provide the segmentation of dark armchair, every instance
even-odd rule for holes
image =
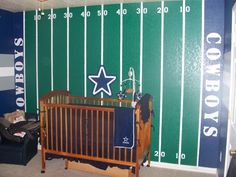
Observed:
[[[0,135],[0,163],[8,163],[13,164],[26,165],[34,156],[37,152],[38,143],[39,127],[38,118],[37,114],[35,114],[25,113],[25,116],[26,122],[34,124],[34,131],[35,132],[31,133],[26,130],[26,135],[22,138],[16,138],[13,136],[8,132],[6,131],[10,128],[4,128],[5,125],[0,124],[0,130],[1,128]],[[30,127],[25,125],[28,123],[22,123],[18,124],[13,126],[20,128],[20,124],[24,127],[25,127],[29,128]],[[11,126],[11,130],[15,128]],[[5,118],[0,118],[0,119],[4,119]]]

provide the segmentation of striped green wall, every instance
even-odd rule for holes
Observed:
[[[143,93],[150,93],[153,97],[154,112],[152,135],[152,160],[162,162],[197,166],[198,154],[199,114],[200,98],[201,64],[201,16],[202,2],[198,0],[186,0],[185,14],[183,11],[183,1],[177,1],[105,5],[45,10],[45,15],[36,17],[36,11],[26,12],[25,19],[26,85],[26,108],[28,112],[36,111],[38,98],[50,90],[57,89],[69,89],[73,95],[79,95],[92,96],[93,83],[88,79],[88,75],[97,73],[100,65],[103,64],[108,75],[116,75],[116,80],[111,86],[113,98],[120,89],[120,80],[126,79],[129,67],[135,68],[136,79],[142,81],[141,88]]]

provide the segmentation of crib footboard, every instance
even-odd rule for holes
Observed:
[[[136,177],[138,177],[140,165],[147,154],[148,154],[149,160],[148,164],[150,164],[150,149],[151,119],[152,115],[150,113],[147,121],[144,121],[142,115],[142,109],[141,104],[138,103],[135,109],[136,121],[136,139],[135,148],[124,148],[115,146],[114,142],[115,136],[115,108],[112,106],[118,106],[122,105],[131,106],[131,102],[123,102],[119,100],[105,99],[94,99],[70,96],[68,91],[53,91],[40,99],[40,110],[42,158],[42,172],[45,172],[45,164],[46,154],[52,154],[61,156],[70,159],[75,159],[81,161],[104,162],[110,165],[120,165],[135,168]],[[151,99],[148,102],[148,110],[152,110],[152,104]],[[82,105],[78,103],[84,103]]]

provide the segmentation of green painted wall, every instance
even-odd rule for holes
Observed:
[[[202,5],[200,0],[186,0],[185,22],[183,22],[182,1],[175,1],[143,3],[143,10],[141,11],[142,3],[104,5],[102,17],[102,6],[75,7],[70,9],[67,15],[67,8],[47,10],[44,16],[39,16],[39,20],[35,21],[35,12],[26,12],[25,22],[26,42],[26,105],[27,111],[36,111],[38,97],[52,89],[69,89],[73,95],[92,96],[94,84],[88,79],[88,75],[97,73],[100,65],[104,64],[108,75],[116,75],[116,80],[111,86],[113,99],[120,88],[120,81],[128,77],[127,73],[130,67],[134,67],[137,80],[142,80],[141,87],[143,93],[150,93],[153,97],[153,105],[155,114],[153,118],[152,141],[152,160],[163,162],[196,166],[198,157],[199,112],[201,69],[201,11]],[[183,35],[183,23],[186,30]],[[103,97],[109,97],[105,93]],[[36,68],[38,65],[38,74]]]

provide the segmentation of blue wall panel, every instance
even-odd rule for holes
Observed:
[[[222,89],[221,87],[223,68],[224,30],[224,0],[217,0],[217,4],[215,0],[205,0],[205,9],[204,32],[204,45],[203,72],[204,70],[203,79],[202,109],[201,130],[199,162],[200,166],[217,168],[219,159],[218,151],[219,153],[220,133],[220,128],[221,116],[220,118],[221,110]],[[211,83],[217,83],[213,89]]]
[[[21,108],[22,103],[22,99],[24,96],[21,91],[16,92],[15,87],[15,81],[18,85],[16,86],[23,89],[24,83],[19,81],[23,81],[23,53],[23,17],[22,13],[13,13],[0,9],[0,54],[4,54],[0,56],[0,70],[1,67],[7,71],[9,71],[15,67],[15,74],[19,74],[14,76],[15,79],[16,80],[12,79],[13,76],[9,77],[9,73],[1,74],[0,84],[3,88],[10,89],[8,90],[0,90],[0,116],[7,112],[11,112],[17,109]],[[7,59],[12,56],[12,61],[2,61]],[[17,51],[16,56],[15,54],[15,50]],[[14,54],[16,57],[13,58]],[[7,87],[10,85],[12,87]]]
[[[15,90],[8,90],[6,91],[0,91],[0,116],[3,116],[3,114],[9,112],[13,112],[15,109]]]
[[[13,13],[3,10],[0,9],[0,53],[3,54],[12,54],[13,52]]]

